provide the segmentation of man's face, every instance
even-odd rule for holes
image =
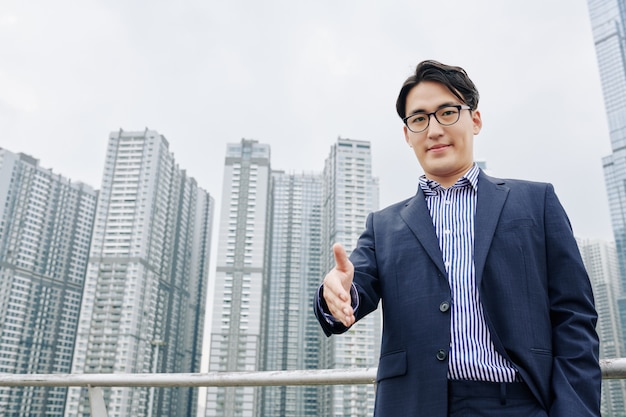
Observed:
[[[430,116],[430,122],[427,129],[419,133],[415,133],[404,127],[404,132],[407,143],[412,147],[419,162],[427,177],[438,182],[445,187],[450,187],[473,166],[473,136],[479,133],[482,123],[479,111],[461,110],[458,122],[449,126],[443,126],[438,123],[434,116]],[[443,85],[436,82],[424,81],[412,88],[409,93],[406,100],[406,116],[419,112],[431,113],[444,106],[464,104]]]

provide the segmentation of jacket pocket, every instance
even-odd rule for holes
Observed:
[[[552,352],[550,349],[538,348],[530,348],[531,352],[538,355],[548,356],[550,357],[552,356]]]
[[[389,378],[405,375],[407,371],[407,364],[406,351],[395,351],[383,355],[380,359],[377,374],[377,382]]]
[[[535,221],[531,218],[519,218],[517,219],[512,219],[505,221],[499,225],[499,230],[513,230],[523,228],[532,228],[536,227]]]

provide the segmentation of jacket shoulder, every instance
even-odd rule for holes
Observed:
[[[478,186],[480,190],[481,183],[488,182],[493,184],[497,186],[504,186],[513,189],[520,189],[537,190],[549,188],[553,188],[552,184],[547,182],[532,181],[528,180],[507,178],[501,178],[493,177],[481,172],[479,179],[479,184]]]
[[[407,198],[401,201],[392,204],[382,209],[373,212],[372,214],[378,216],[383,216],[396,214],[400,211],[407,205],[415,199],[419,197],[416,194],[415,196]]]

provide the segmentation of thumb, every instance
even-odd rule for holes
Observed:
[[[333,245],[333,249],[336,265],[336,269],[342,272],[349,273],[353,267],[348,257],[344,248],[341,244],[337,243]]]

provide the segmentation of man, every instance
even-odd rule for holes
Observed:
[[[599,416],[601,375],[598,360],[598,339],[595,328],[597,318],[590,284],[567,217],[550,184],[491,178],[473,163],[473,138],[482,128],[478,90],[462,68],[424,60],[402,86],[396,106],[403,121],[405,138],[424,170],[416,196],[369,215],[365,229],[349,259],[341,245],[334,244],[336,267],[327,274],[315,300],[315,313],[327,336],[347,331],[356,321],[376,309],[382,299],[384,329],[378,370],[375,417],[451,417],[470,416],[515,417],[547,416],[554,417]]]

